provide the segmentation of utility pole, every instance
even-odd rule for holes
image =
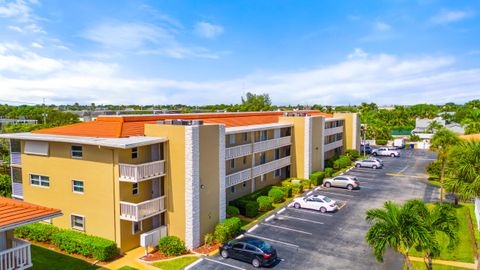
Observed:
[[[43,122],[45,126],[46,124],[46,117],[47,115],[45,109],[45,98],[43,98],[43,105],[42,103],[43,109]]]

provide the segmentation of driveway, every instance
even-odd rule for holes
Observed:
[[[425,167],[435,158],[434,154],[423,150],[402,150],[401,157],[397,158],[383,157],[385,165],[383,169],[354,168],[344,174],[358,177],[362,189],[351,191],[335,188],[318,188],[306,194],[322,194],[340,202],[342,207],[338,212],[322,214],[316,211],[297,209],[287,206],[280,209],[243,234],[260,238],[269,242],[276,248],[280,260],[271,268],[281,269],[403,269],[403,262],[401,257],[391,252],[386,254],[384,263],[378,263],[372,254],[371,248],[365,243],[365,235],[369,227],[365,220],[365,212],[369,209],[382,207],[384,201],[391,200],[399,203],[414,198],[419,198],[428,201],[438,201],[438,192],[437,188],[426,183]],[[218,255],[206,257],[194,264],[188,269],[254,269],[250,264],[230,259],[224,259]]]

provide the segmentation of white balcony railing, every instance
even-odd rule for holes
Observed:
[[[12,182],[12,195],[13,197],[23,199],[23,185],[22,183]]]
[[[21,153],[19,152],[11,152],[10,159],[11,161],[9,162],[13,165],[21,165]]]
[[[343,140],[338,140],[340,141],[336,141],[332,143],[326,144],[324,147],[324,152],[326,152],[339,147],[343,146]]]
[[[165,175],[165,160],[156,161],[140,164],[119,164],[120,173],[119,178],[120,181],[131,182],[140,182]]]
[[[28,268],[32,266],[31,258],[30,243],[19,239],[14,238],[12,241],[12,248],[0,251],[0,270],[19,270]]]
[[[226,188],[239,184],[248,180],[252,178],[252,169],[248,168],[250,169],[248,169],[231,174],[226,176]]]
[[[344,129],[343,128],[345,127],[341,126],[340,127],[330,128],[325,129],[324,136],[327,136],[335,134],[342,133]]]
[[[161,213],[166,210],[165,205],[165,196],[161,197],[142,202],[137,204],[128,202],[120,201],[120,215],[121,219],[133,221],[137,222],[150,217]]]
[[[231,159],[240,157],[252,154],[252,147],[250,143],[242,145],[226,148],[225,155],[226,160],[230,160]]]
[[[282,168],[291,164],[291,158],[292,157],[289,156],[276,160],[260,165],[256,166],[253,168],[252,177],[256,177]]]
[[[274,139],[258,142],[253,145],[253,151],[256,153],[266,151],[271,149],[275,149],[281,147],[286,146],[291,144],[291,136],[285,136],[287,137],[283,137],[275,139]]]

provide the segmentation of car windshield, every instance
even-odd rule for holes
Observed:
[[[332,201],[330,198],[326,197],[324,197],[323,200],[328,203]]]
[[[269,243],[259,240],[255,240],[249,243],[259,248],[264,252],[268,253],[272,251],[272,247]]]

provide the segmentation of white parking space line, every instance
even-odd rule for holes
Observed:
[[[312,194],[314,192],[312,191],[309,192],[305,195],[308,196]]]
[[[184,270],[188,270],[192,268],[204,260],[202,259],[200,259],[198,260],[184,268]]]
[[[274,215],[272,215],[266,219],[267,223],[269,221],[275,217],[275,213]]]
[[[247,230],[247,232],[251,232],[257,228],[258,228],[258,225],[254,225],[254,226]]]
[[[245,235],[261,239],[266,241],[278,243],[289,246],[297,248],[299,248],[299,246],[294,244],[277,240],[264,237],[252,234],[249,234],[251,233]]]
[[[280,214],[286,210],[286,208],[283,208],[276,213],[279,214]]]
[[[206,258],[202,258],[208,261],[220,264],[226,266],[236,269],[241,270],[245,270],[247,269],[243,268],[233,265],[221,262],[216,260],[211,259],[204,257]]]
[[[326,191],[324,190],[319,190],[322,192],[329,194],[336,195],[334,196],[338,195],[340,196],[351,197],[351,198],[355,197],[355,196],[347,194],[338,193]]]
[[[327,216],[331,217],[333,215],[329,214],[328,214],[317,212],[315,210],[299,209],[294,208],[290,208],[290,210],[294,211],[307,213],[315,215],[320,215]]]
[[[288,219],[292,219],[308,222],[322,225],[324,224],[323,222],[315,221],[307,219],[300,218],[294,217],[287,215],[281,215],[280,217],[286,218]]]
[[[292,231],[305,234],[312,235],[312,233],[300,230],[290,228],[276,225],[267,223],[262,223],[262,225],[264,225],[277,228],[286,230],[291,231]]]

